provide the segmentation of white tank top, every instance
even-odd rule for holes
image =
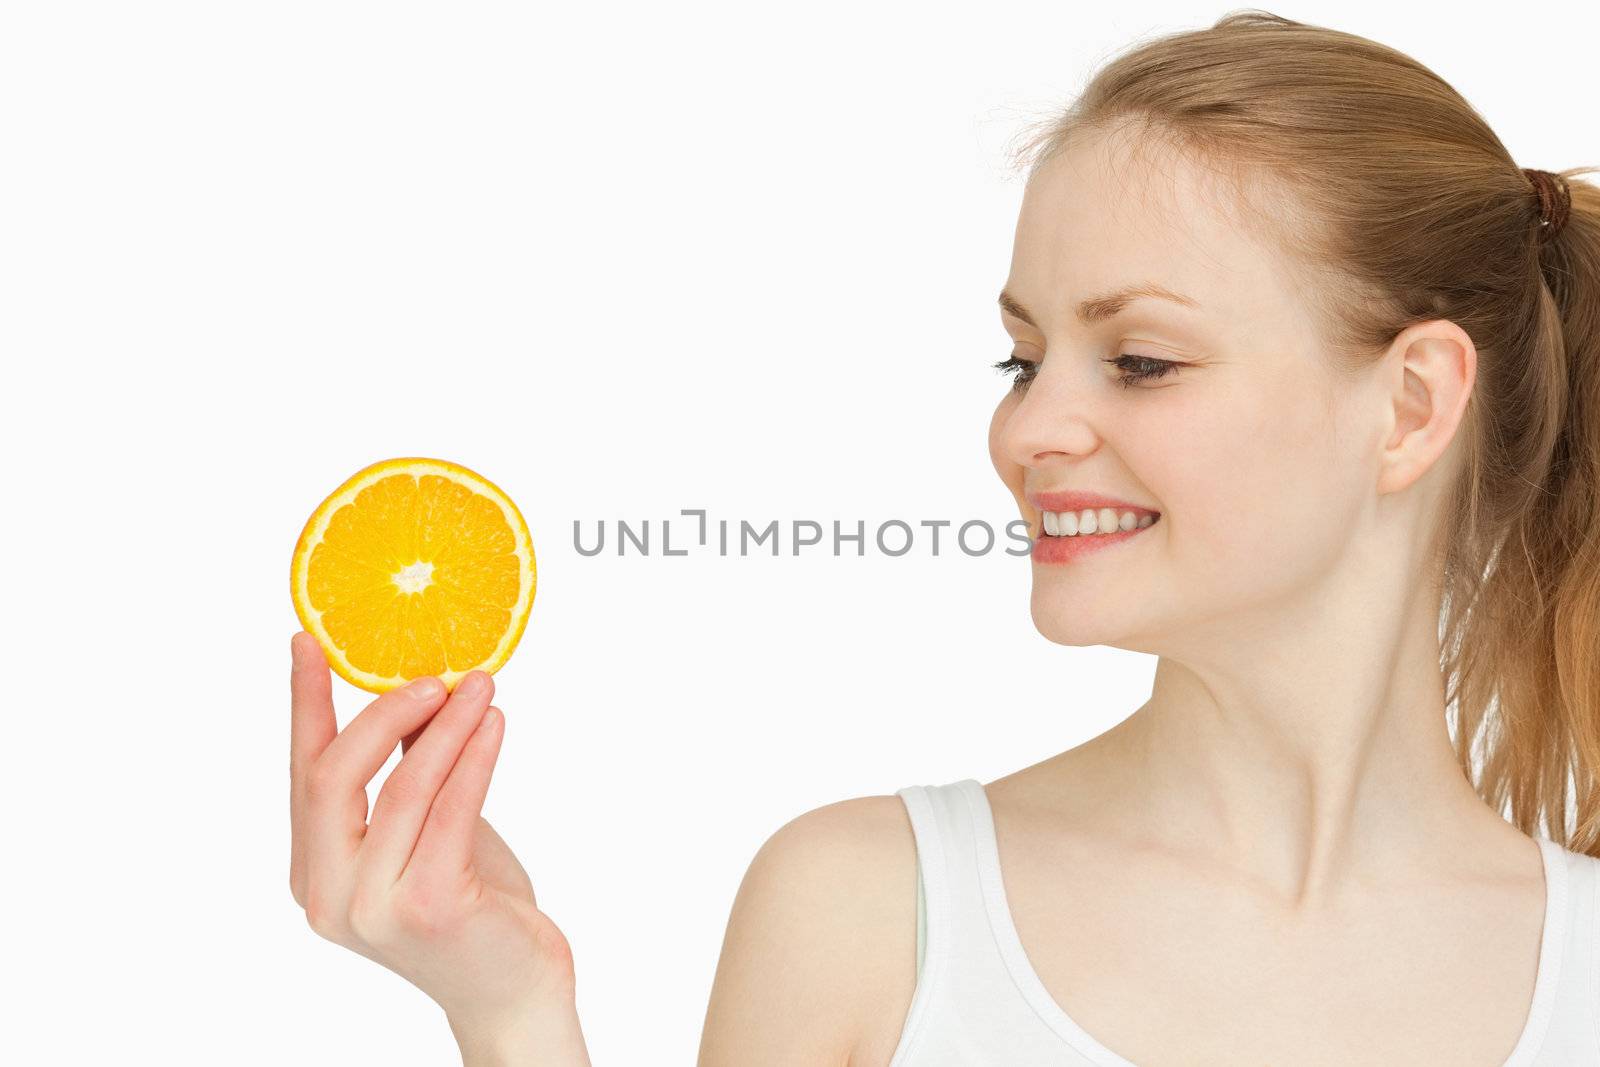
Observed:
[[[1030,964],[1013,923],[1000,874],[994,826],[986,792],[976,779],[966,779],[939,786],[914,785],[898,790],[911,818],[918,860],[918,968],[913,999],[889,1067],[1137,1067],[1085,1032],[1054,1000]],[[1546,906],[1535,986],[1524,1029],[1504,1067],[1600,1067],[1600,860],[1538,837],[1545,864]]]

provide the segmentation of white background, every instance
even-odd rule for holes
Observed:
[[[577,955],[580,1010],[596,1065],[692,1062],[729,907],[755,849],[788,819],[833,800],[970,777],[988,781],[1088,739],[1128,714],[1145,696],[1154,661],[1124,651],[1051,646],[1030,625],[1027,559],[915,548],[905,556],[594,557],[573,551],[573,521],[660,520],[697,506],[731,522],[1014,519],[985,451],[986,422],[1005,382],[988,364],[1011,351],[996,314],[1022,188],[1004,165],[1009,138],[1066,101],[1097,64],[1144,35],[1210,24],[1225,6],[1119,3],[1115,14],[1068,4],[7,4],[0,18],[0,322],[7,373],[7,625],[5,1060],[15,1063],[446,1064],[456,1050],[438,1009],[404,981],[312,934],[288,892],[288,562],[310,510],[350,472],[389,455],[443,456],[479,470],[512,494],[532,526],[540,579],[527,634],[496,682],[508,732],[486,813],[521,856]],[[1591,72],[1595,20],[1577,5],[1541,4],[1538,17],[1345,2],[1273,6],[1277,13],[1370,36],[1416,56],[1475,103],[1525,167],[1600,163]],[[335,679],[341,725],[369,698]]]

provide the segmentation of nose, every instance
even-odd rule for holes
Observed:
[[[1098,418],[1085,383],[1069,381],[1058,360],[1055,375],[1044,365],[1006,413],[1002,413],[996,444],[1008,459],[1022,466],[1037,466],[1053,457],[1090,455],[1099,445],[1101,438],[1096,428]]]

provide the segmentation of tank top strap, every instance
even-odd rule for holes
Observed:
[[[969,790],[983,788],[974,778],[941,784],[908,786],[897,791],[906,807],[914,834],[917,854],[918,948],[917,976],[920,989],[937,984],[943,970],[953,958],[968,966],[976,959],[995,954],[984,892],[981,828],[976,825]]]
[[[897,790],[909,815],[917,850],[920,952],[915,987],[901,1037],[889,1067],[953,1067],[981,1062],[1086,1064],[1038,1014],[1037,1007],[1018,984],[1014,967],[997,937],[994,909],[1000,906],[994,839],[986,795],[980,782],[969,778],[937,785],[913,785]]]
[[[918,996],[933,983],[923,976],[947,960],[950,929],[952,867],[956,876],[970,865],[962,856],[962,837],[958,827],[952,826],[951,785],[912,785],[896,790],[907,811],[915,839],[917,898],[917,966]]]
[[[991,957],[998,963],[1003,962],[995,940],[990,882],[999,877],[987,804],[981,783],[970,778],[937,785],[912,785],[897,791],[907,808],[917,847],[918,945],[918,972],[936,969],[942,960],[954,954],[969,964],[974,958]]]
[[[1555,875],[1561,901],[1552,905],[1560,910],[1555,918],[1560,945],[1546,945],[1546,950],[1556,952],[1552,987],[1537,1007],[1544,1013],[1537,1058],[1528,1061],[1540,1065],[1600,1063],[1600,858],[1567,849],[1544,837],[1538,839],[1552,865],[1548,870]]]

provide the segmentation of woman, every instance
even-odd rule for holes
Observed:
[[[990,425],[991,458],[1034,534],[1032,618],[1050,641],[1141,650],[1160,657],[1149,701],[1092,741],[987,784],[964,780],[847,800],[806,813],[775,832],[754,858],[735,901],[704,1024],[702,1065],[1209,1064],[1431,1064],[1542,1067],[1600,1062],[1600,191],[1520,166],[1464,100],[1416,62],[1367,40],[1251,11],[1142,45],[1106,66],[1071,108],[1026,145],[1031,167],[1001,307],[1015,380]],[[292,885],[314,929],[404,974],[444,1006],[468,1063],[587,1064],[567,945],[509,851],[478,814],[500,739],[487,675],[445,697],[428,679],[379,698],[337,737],[322,654],[302,633],[295,637]],[[366,820],[362,787],[406,735],[415,738]],[[1040,692],[1044,704],[1072,699],[1064,678]]]

